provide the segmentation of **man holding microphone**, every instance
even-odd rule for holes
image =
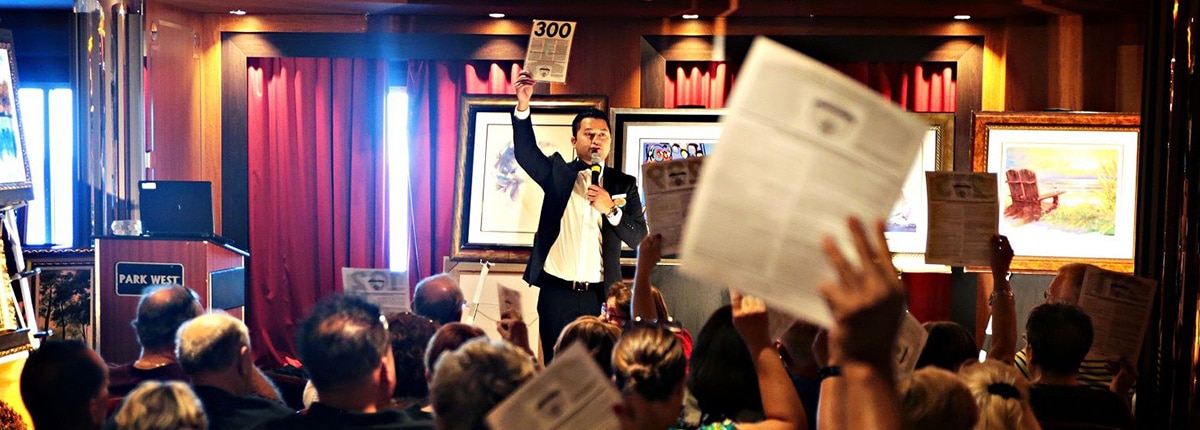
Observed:
[[[518,163],[545,192],[531,257],[524,274],[524,280],[540,288],[537,308],[540,320],[540,335],[544,361],[549,364],[553,355],[553,346],[563,327],[581,315],[598,315],[609,285],[622,280],[620,261],[620,241],[635,248],[648,233],[635,178],[620,171],[602,165],[611,150],[612,138],[606,113],[590,108],[578,114],[572,124],[574,154],[543,154],[537,144],[530,116],[530,102],[535,82],[529,71],[522,71],[514,84],[518,103],[512,119],[515,157]]]

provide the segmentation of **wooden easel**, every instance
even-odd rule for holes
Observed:
[[[26,267],[22,251],[19,233],[16,227],[16,210],[20,205],[0,208],[0,237],[3,241],[0,245],[0,279],[0,323],[0,357],[0,362],[7,356],[36,348],[40,342],[33,334],[38,332],[35,305],[32,299],[28,276],[22,274]],[[10,274],[6,272],[5,256],[2,251],[6,247],[12,248],[16,273]],[[17,306],[15,288],[20,288],[23,306]],[[12,322],[15,318],[16,327],[12,327]]]

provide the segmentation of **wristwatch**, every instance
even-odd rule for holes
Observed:
[[[618,211],[618,208],[615,204],[606,215],[608,217],[612,217],[617,215]]]

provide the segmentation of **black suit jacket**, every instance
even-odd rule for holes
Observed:
[[[533,285],[539,285],[547,255],[559,236],[562,218],[579,172],[578,165],[567,161],[557,152],[548,157],[538,147],[530,118],[519,119],[513,114],[512,119],[514,134],[514,154],[518,163],[545,192],[531,257],[524,274],[524,280]],[[623,213],[619,224],[614,226],[605,219],[601,222],[603,272],[605,287],[622,280],[620,265],[620,243],[623,241],[635,249],[648,232],[635,178],[616,169],[605,167],[603,174],[603,188],[612,195],[625,194],[626,204],[621,209]]]

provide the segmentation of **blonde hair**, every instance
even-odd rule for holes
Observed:
[[[937,428],[949,430],[970,430],[974,427],[979,417],[979,412],[973,397],[963,381],[955,374],[946,370],[934,367],[925,367],[915,372],[909,380],[900,382],[900,391],[902,399],[903,429],[920,429]]]
[[[607,377],[612,374],[612,354],[614,346],[621,335],[621,328],[592,315],[585,315],[579,317],[564,327],[557,340],[553,349],[556,355],[561,353],[573,344],[579,342],[583,343]]]
[[[179,381],[160,381],[150,380],[142,383],[125,397],[123,404],[114,417],[119,430],[170,430],[174,429],[203,430],[209,428],[205,412],[201,403],[189,386]]]
[[[975,428],[979,430],[1026,430],[1039,428],[1035,420],[1025,420],[1025,410],[1028,406],[1029,392],[1029,383],[1013,366],[1003,363],[989,360],[983,363],[963,367],[960,372],[979,409],[979,421]]]

